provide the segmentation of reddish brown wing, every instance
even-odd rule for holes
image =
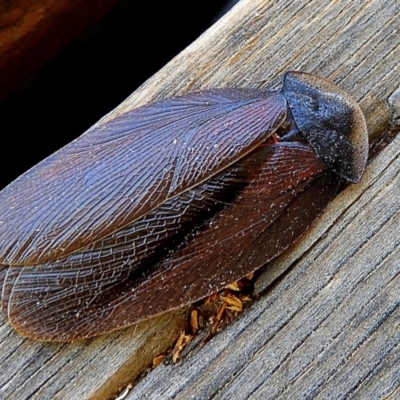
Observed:
[[[154,103],[125,114],[109,123],[97,126],[36,166],[18,179],[0,193],[0,263],[20,266],[50,262],[81,249],[140,218],[169,199],[180,194],[216,174],[251,151],[282,123],[286,114],[286,101],[282,95],[261,90],[231,89],[220,89],[190,94]]]
[[[68,340],[96,335],[130,325],[138,321],[197,300],[260,267],[288,247],[312,222],[336,193],[339,184],[310,147],[299,143],[278,143],[264,148],[237,164],[230,174],[218,176],[168,203],[131,226],[78,253],[58,262],[31,267],[9,269],[4,287],[3,304],[11,322],[20,333],[43,340]],[[164,240],[171,241],[187,222],[197,216],[201,217],[201,226],[170,254],[160,252],[158,244]],[[230,190],[244,178],[247,184],[233,202],[220,202],[220,188],[229,183]],[[210,219],[199,208],[219,207],[219,211]],[[155,216],[158,221],[164,221],[163,226],[152,225]],[[129,254],[135,248],[134,261],[130,263]],[[148,229],[150,224],[153,228],[140,236],[141,229]],[[190,204],[182,215],[182,204]]]

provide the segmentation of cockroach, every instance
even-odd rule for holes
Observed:
[[[360,107],[349,95],[330,82],[314,75],[301,72],[286,72],[281,91],[238,88],[213,89],[189,93],[145,105],[93,128],[25,173],[0,193],[0,278],[2,309],[6,318],[21,335],[44,341],[66,341],[91,337],[126,327],[148,318],[199,300],[256,270],[281,253],[305,231],[337,193],[341,182],[357,183],[361,178],[367,161],[368,143],[366,123]]]

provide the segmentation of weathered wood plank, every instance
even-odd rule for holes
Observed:
[[[161,366],[153,371],[134,388],[129,398],[170,398],[223,399],[313,398],[341,399],[351,395],[355,398],[381,398],[390,395],[400,384],[400,361],[399,357],[400,339],[400,246],[400,205],[398,201],[400,194],[400,136],[371,164],[361,185],[349,188],[332,203],[321,221],[309,235],[324,234],[302,255],[298,253],[290,270],[235,323],[215,338],[197,354],[180,365]],[[292,263],[294,250],[280,258],[281,264],[288,266]],[[304,248],[304,242],[295,247]]]
[[[130,398],[256,398],[295,398],[300,396],[342,398],[348,395],[365,399],[367,393],[374,393],[376,398],[393,395],[399,384],[399,312],[398,308],[399,270],[399,164],[400,144],[398,138],[371,163],[362,183],[348,188],[331,205],[323,217],[301,241],[268,269],[259,285],[260,299],[243,317],[214,339],[198,353],[180,365],[159,366],[132,390]],[[371,137],[378,137],[386,128],[392,114],[386,100],[399,85],[398,61],[400,57],[398,26],[399,2],[374,1],[365,2],[335,1],[291,1],[243,0],[236,7],[144,85],[117,109],[103,119],[107,120],[119,113],[156,98],[205,87],[230,86],[262,87],[273,81],[277,86],[282,72],[289,69],[299,69],[330,78],[358,99],[366,115]],[[170,344],[183,322],[182,311],[145,322],[126,331],[85,342],[59,345],[38,343],[22,339],[6,324],[0,327],[0,364],[3,372],[0,376],[0,395],[5,398],[105,398],[139,375],[157,354]]]
[[[63,399],[71,398],[82,399],[91,397],[96,398],[110,398],[115,391],[135,376],[140,375],[149,365],[154,356],[163,352],[175,340],[183,326],[184,319],[182,314],[174,316],[173,321],[166,315],[154,321],[140,324],[125,331],[91,340],[65,344],[57,344],[41,343],[21,338],[8,326],[2,326],[0,330],[0,363],[2,372],[0,376],[0,399],[19,399],[23,398],[50,399],[58,398]],[[101,385],[105,385],[100,396],[95,395]],[[118,377],[116,381],[112,379],[116,373]]]

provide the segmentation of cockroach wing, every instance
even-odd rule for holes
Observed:
[[[331,173],[309,145],[293,142],[282,142],[263,146],[228,169],[209,180],[166,202],[131,225],[64,259],[46,264],[8,269],[3,291],[3,307],[11,323],[21,334],[43,340],[69,340],[93,336],[131,325],[141,320],[198,300],[255,270],[280,253],[301,235],[337,192],[339,179]],[[194,216],[198,225],[182,238],[178,234]],[[164,252],[164,239],[173,248],[170,252]],[[233,198],[229,197],[229,192],[235,192]],[[206,214],[212,208],[211,215]]]
[[[281,125],[286,115],[286,102],[282,94],[259,90],[237,89],[217,89],[185,95],[157,102],[129,112],[110,122],[95,127],[27,172],[0,193],[0,263],[6,265],[30,265],[51,262],[83,248],[120,229],[138,219],[172,197],[177,196],[223,170],[253,150]]]

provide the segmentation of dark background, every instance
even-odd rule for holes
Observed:
[[[139,86],[194,40],[219,18],[236,1],[216,0],[197,2],[184,2],[173,0],[139,2],[135,0],[121,0],[106,16],[85,31],[83,35],[65,48],[18,89],[0,104],[0,118],[2,130],[2,153],[8,157],[0,157],[0,189],[5,186],[29,168],[78,136],[121,102]]]

